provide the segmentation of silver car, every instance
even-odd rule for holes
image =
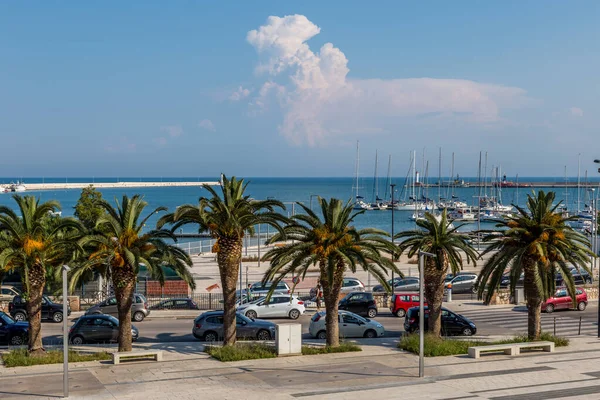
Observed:
[[[340,292],[343,293],[358,292],[363,292],[365,291],[365,287],[364,285],[359,279],[350,277],[351,278],[343,278],[343,283]]]
[[[138,322],[143,321],[150,313],[146,299],[142,294],[135,294],[131,309],[132,320]],[[86,311],[85,315],[102,314],[106,314],[118,317],[117,302],[115,296],[108,299],[93,306]]]
[[[359,337],[372,338],[383,337],[385,333],[384,327],[377,321],[366,319],[354,313],[346,311],[338,311],[339,315],[339,331],[340,337]],[[311,336],[320,339],[326,339],[326,315],[325,311],[320,311],[313,315],[309,328],[309,332]]]
[[[202,314],[195,319],[192,331],[195,338],[208,342],[220,341],[223,337],[223,311],[210,311]],[[271,340],[275,338],[276,334],[276,325],[270,322],[261,320],[253,320],[239,313],[236,313],[236,328],[237,338],[248,338],[260,340]]]

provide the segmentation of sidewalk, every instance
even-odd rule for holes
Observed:
[[[198,343],[152,344],[155,348],[162,347],[165,351],[164,361],[128,363],[116,366],[106,363],[71,364],[71,399],[142,399],[147,400],[171,398],[182,399],[292,399],[296,398],[323,399],[369,398],[388,399],[406,398],[447,400],[454,399],[534,400],[555,399],[575,396],[579,399],[599,399],[600,388],[600,340],[588,337],[575,339],[569,347],[557,349],[555,353],[532,352],[513,357],[502,355],[487,355],[477,360],[461,356],[426,358],[425,379],[418,379],[418,357],[398,350],[393,340],[380,339],[364,346],[362,352],[221,363],[198,351],[202,348]],[[8,369],[0,369],[0,399],[56,398],[62,394],[62,365]]]

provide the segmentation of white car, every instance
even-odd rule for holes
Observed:
[[[385,329],[380,323],[374,320],[366,319],[354,313],[342,310],[338,311],[339,325],[339,334],[341,338],[354,337],[377,338],[385,336]],[[309,332],[312,337],[320,339],[326,339],[326,315],[325,311],[320,311],[313,315],[309,328]]]
[[[283,295],[273,295],[267,303],[266,301],[266,297],[262,297],[252,302],[242,305],[237,308],[237,312],[242,314],[251,319],[262,318],[285,318],[298,319],[305,311],[304,301],[298,300],[297,296]]]

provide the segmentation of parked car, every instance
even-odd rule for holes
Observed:
[[[266,297],[262,297],[252,302],[240,305],[236,310],[240,313],[251,319],[262,318],[285,318],[298,319],[305,311],[304,301],[299,300],[297,296],[283,295],[274,295],[267,301]]]
[[[566,289],[564,288],[559,288],[553,296],[543,303],[541,309],[547,313],[551,313],[556,310],[567,309],[576,309],[580,311],[584,311],[586,309],[588,301],[587,294],[584,290],[580,288],[576,288],[576,307],[573,306],[573,302]]]
[[[393,279],[391,279],[387,281],[387,283],[390,287],[394,285],[398,282],[404,279],[405,278],[400,277],[396,277]],[[383,285],[377,285],[373,287],[372,292],[383,292],[385,291]]]
[[[581,269],[579,271],[575,268],[570,270],[575,285],[591,284],[593,280],[591,276],[585,270]],[[556,287],[564,286],[564,283],[562,275],[559,271],[556,275]]]
[[[409,291],[419,291],[419,278],[413,277],[406,277],[399,279],[395,280],[394,285],[394,292],[400,291],[404,292]],[[384,292],[383,286],[379,285],[373,288],[373,292]]]
[[[412,307],[419,306],[419,294],[411,293],[399,293],[392,296],[390,310],[396,316],[401,318],[405,316],[407,310]],[[427,305],[427,301],[423,304]]]
[[[22,321],[16,321],[6,313],[0,311],[0,343],[18,346],[27,343],[28,335],[29,323]]]
[[[75,345],[80,345],[85,343],[104,342],[118,342],[119,323],[118,319],[113,316],[104,314],[94,314],[92,315],[85,315],[77,319],[74,325],[69,329],[69,342]],[[132,325],[132,340],[135,341],[139,338],[139,332],[137,328]]]
[[[453,293],[476,293],[476,288],[477,274],[471,273],[465,274],[460,274],[453,278],[450,282],[445,284],[445,289],[451,289]]]
[[[342,286],[340,292],[342,293],[359,292],[363,292],[365,291],[365,287],[363,283],[358,279],[356,278],[350,277],[348,278],[343,278],[343,281]]]
[[[385,332],[384,327],[377,321],[366,319],[356,314],[346,311],[339,311],[339,333],[340,337],[359,337],[374,338],[384,336]],[[309,328],[309,332],[311,336],[320,339],[326,339],[326,311],[320,311],[313,315]]]
[[[270,291],[272,283],[268,282],[263,285],[261,282],[257,282],[252,284],[250,290],[252,296],[267,294]],[[279,281],[273,293],[290,294],[291,290],[288,284],[283,281]],[[246,294],[246,290],[242,290],[242,295]]]
[[[270,340],[276,338],[276,326],[274,323],[258,319],[252,320],[240,313],[236,313],[236,328],[237,338],[243,338],[263,340]],[[223,339],[223,311],[210,311],[202,314],[195,319],[192,331],[195,338],[209,342],[217,341]]]
[[[347,295],[339,301],[338,309],[341,310],[349,311],[356,314],[369,316],[367,317],[371,318],[375,318],[378,312],[376,302],[374,298],[372,293],[364,292],[354,292]]]
[[[142,294],[134,294],[134,299],[131,310],[132,320],[137,322],[141,322],[151,313],[146,299]],[[102,314],[106,314],[118,317],[117,302],[116,297],[112,297],[93,306],[86,311],[85,315]]]
[[[164,300],[150,307],[151,310],[198,310],[199,308],[197,304],[193,300],[189,298],[180,298],[176,299],[172,299]]]
[[[8,302],[12,301],[14,297],[21,294],[19,290],[18,290],[12,286],[8,286],[2,285],[4,286],[0,286],[0,302]]]
[[[42,298],[41,316],[42,320],[49,320],[58,323],[63,322],[63,308],[62,304],[54,303],[44,294]],[[27,301],[20,295],[16,295],[9,304],[9,313],[16,321],[25,321],[28,319],[27,310]],[[71,310],[68,306],[68,315],[71,315]]]
[[[461,315],[454,313],[446,308],[442,308],[441,319],[442,335],[459,335],[470,336],[476,334],[477,330],[475,324],[467,318]],[[412,307],[407,312],[405,316],[404,329],[407,333],[412,333],[419,330],[419,307]],[[428,329],[428,320],[429,312],[428,307],[425,307],[425,314],[424,319],[426,332]]]

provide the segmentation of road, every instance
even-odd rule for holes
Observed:
[[[443,305],[470,319],[476,324],[478,329],[477,336],[502,335],[512,335],[527,332],[527,314],[525,306],[509,306],[498,308],[489,308],[484,306],[462,310],[457,302]],[[192,317],[162,318],[156,318],[150,317],[142,322],[134,324],[140,331],[139,342],[153,343],[178,342],[189,342],[196,341],[191,332],[193,321]],[[584,312],[572,311],[557,311],[551,314],[542,313],[542,320],[543,330],[552,333],[554,329],[554,321],[556,317],[556,330],[558,335],[565,336],[577,335],[579,331],[579,317],[582,321],[581,334],[595,336],[597,331],[597,321],[598,309],[597,304],[590,304]],[[399,338],[403,331],[403,325],[404,319],[395,317],[389,312],[383,311],[375,319],[385,327],[387,337]],[[44,343],[48,345],[62,343],[62,325],[44,321],[42,330],[44,337]],[[312,311],[308,311],[296,321],[288,319],[269,319],[274,323],[283,324],[296,322],[302,324],[303,339],[310,339],[308,332]],[[70,317],[70,326],[73,323]]]

